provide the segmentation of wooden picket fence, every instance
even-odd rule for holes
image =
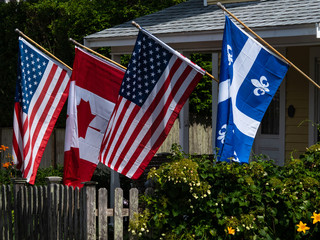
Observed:
[[[92,240],[101,239],[114,239],[116,240],[124,238],[124,217],[131,219],[138,210],[138,190],[134,188],[130,189],[129,198],[129,208],[123,208],[123,191],[119,187],[115,191],[114,208],[108,208],[108,191],[103,188],[96,191],[96,182],[86,182],[83,188],[75,188],[62,185],[60,177],[48,177],[48,186],[27,186],[24,179],[14,181],[13,187],[9,185],[2,185],[0,193],[0,239],[16,240],[31,239],[46,239],[50,240],[61,239]],[[110,235],[108,217],[113,217],[113,234]]]

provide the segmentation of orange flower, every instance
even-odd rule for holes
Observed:
[[[310,229],[311,228],[307,227],[307,224],[306,224],[301,221],[300,221],[298,225],[295,226],[299,226],[298,227],[297,231],[299,232],[303,231],[305,233],[307,232],[305,231]]]
[[[5,168],[9,168],[9,166],[13,165],[9,162],[7,162],[3,164],[4,169]]]
[[[313,218],[313,224],[317,224],[315,223],[320,222],[320,214],[318,214],[314,212],[313,214],[314,215],[310,217]]]
[[[10,148],[4,145],[1,145],[0,150],[6,151],[6,149]]]
[[[234,229],[231,227],[227,227],[227,231],[229,235],[230,234],[234,235],[235,233],[235,229]]]

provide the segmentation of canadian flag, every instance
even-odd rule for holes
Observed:
[[[81,182],[90,181],[93,174],[99,161],[99,153],[102,140],[117,98],[125,70],[111,63],[86,52],[76,46],[75,51],[75,56],[70,85],[68,103],[65,139],[64,168],[64,184],[76,187],[82,187]]]

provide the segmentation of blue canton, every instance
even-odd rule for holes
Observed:
[[[17,86],[16,87],[15,102],[20,102],[21,107],[23,112],[28,113],[29,105],[34,94],[35,93],[44,73],[49,60],[47,59],[24,43],[22,40],[19,40],[20,52],[19,65]]]
[[[129,100],[140,106],[142,106],[151,92],[155,86],[160,77],[164,71],[172,55],[168,50],[164,48],[147,35],[140,31],[129,64],[121,85],[120,91],[120,95]]]

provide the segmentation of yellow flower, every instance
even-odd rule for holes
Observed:
[[[314,215],[310,217],[313,218],[313,224],[317,224],[315,223],[320,222],[320,214],[318,214],[314,212],[313,214]]]
[[[231,227],[227,227],[227,231],[229,235],[230,234],[234,235],[235,233],[235,229],[234,229]]]
[[[10,168],[8,167],[12,164],[9,162],[7,162],[3,164],[3,168]]]
[[[298,225],[295,226],[299,226],[298,227],[297,231],[299,232],[303,231],[305,233],[307,232],[305,231],[310,229],[311,228],[307,227],[307,224],[306,224],[301,221],[300,221]]]

